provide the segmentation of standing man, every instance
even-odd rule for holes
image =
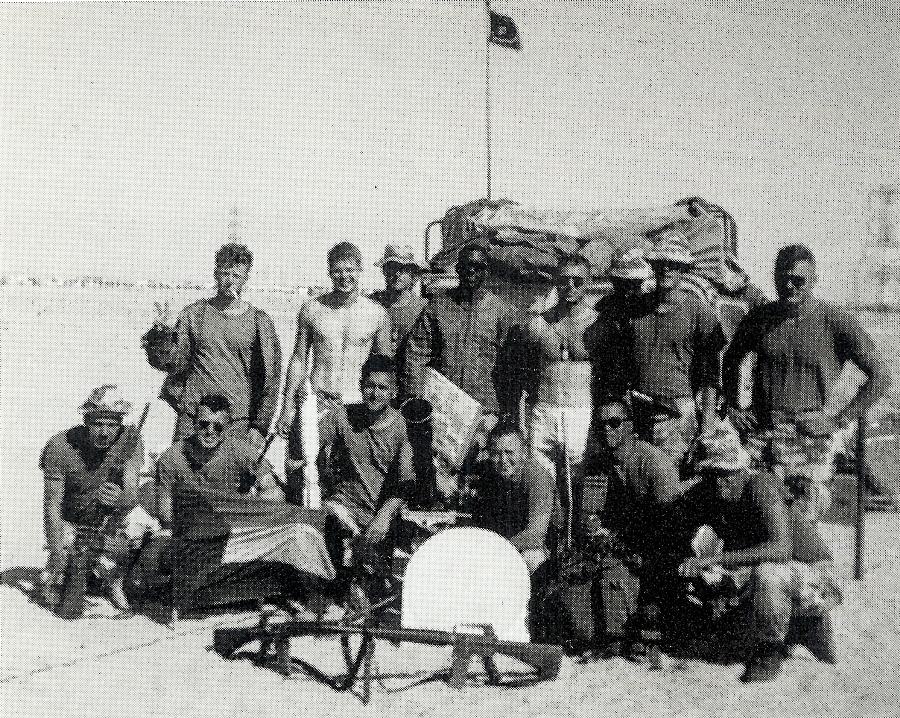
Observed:
[[[76,531],[81,527],[97,529],[102,515],[114,514],[118,524],[114,551],[105,550],[100,562],[108,561],[104,577],[104,587],[111,603],[122,612],[131,609],[123,591],[123,573],[114,563],[127,560],[130,547],[128,539],[143,539],[135,530],[141,517],[149,518],[143,510],[136,512],[139,472],[143,462],[143,446],[136,428],[124,425],[124,418],[132,408],[114,385],[105,385],[94,390],[80,409],[84,423],[52,437],[42,452],[40,464],[44,477],[44,517],[46,540],[49,553],[47,566],[40,576],[42,602],[53,609],[60,601],[60,591]]]
[[[634,384],[635,365],[632,355],[634,342],[631,320],[645,300],[644,288],[653,278],[653,272],[645,260],[643,249],[631,247],[616,255],[607,274],[612,286],[612,292],[598,301],[596,307],[597,321],[585,331],[585,344],[589,352],[593,367],[593,397],[596,404],[608,398],[622,398]]]
[[[427,302],[415,289],[422,272],[427,268],[416,262],[411,247],[398,248],[390,244],[385,247],[384,255],[377,264],[381,269],[385,278],[385,289],[374,293],[371,297],[383,306],[387,311],[391,321],[393,356],[397,355]]]
[[[654,233],[655,247],[646,257],[656,277],[656,290],[634,307],[626,324],[630,330],[632,345],[623,349],[634,361],[633,389],[671,411],[654,419],[653,443],[661,447],[679,465],[699,430],[702,435],[715,425],[719,380],[719,355],[725,344],[724,332],[711,307],[694,294],[680,288],[684,272],[694,264],[686,236],[677,226],[669,225]],[[697,394],[700,398],[699,413],[695,401]]]
[[[429,365],[482,405],[483,419],[477,433],[476,442],[483,448],[486,435],[497,424],[499,417],[517,417],[521,388],[518,369],[512,355],[519,329],[517,310],[485,287],[490,272],[488,250],[483,244],[472,242],[459,250],[456,268],[460,286],[431,299],[414,325],[405,348],[403,359],[405,389],[412,396],[422,396],[424,389],[424,368]]]
[[[222,394],[228,398],[233,410],[234,422],[231,430],[247,435],[260,448],[271,424],[277,404],[281,370],[281,347],[271,318],[263,311],[252,306],[241,297],[254,259],[250,250],[242,244],[229,243],[222,246],[215,255],[216,296],[193,303],[183,310],[173,330],[168,325],[168,307],[164,311],[157,305],[159,314],[153,328],[143,337],[149,364],[168,373],[162,395],[178,412],[174,442],[192,434],[197,404],[207,394]]]
[[[740,324],[723,360],[723,389],[729,417],[741,433],[771,430],[780,435],[818,438],[832,435],[841,421],[862,413],[889,390],[891,381],[888,367],[870,336],[853,315],[812,295],[817,277],[815,256],[806,245],[791,245],[781,249],[776,258],[774,271],[778,300],[752,309]],[[740,366],[749,352],[756,352],[756,362],[752,386],[752,406],[746,409],[739,407]],[[847,361],[853,362],[867,377],[866,385],[850,397],[837,389],[837,379]],[[817,472],[822,479],[812,486],[815,491],[827,493],[832,473],[830,466],[833,458],[829,455],[818,462],[828,470]],[[831,500],[826,496],[817,502],[824,511]]]
[[[526,329],[526,340],[536,351],[539,375],[537,390],[531,392],[530,442],[532,455],[552,475],[556,470],[556,459],[565,451],[571,468],[577,474],[581,467],[592,417],[591,387],[592,369],[585,343],[585,331],[597,320],[597,313],[585,293],[585,286],[590,278],[590,265],[582,255],[572,255],[561,259],[554,278],[559,300],[556,305],[531,319]]]
[[[340,242],[328,252],[328,268],[333,287],[331,292],[308,300],[299,310],[296,342],[288,367],[283,406],[277,425],[278,433],[289,441],[286,474],[289,490],[295,500],[302,494],[302,468],[306,460],[302,446],[319,443],[304,440],[299,410],[307,399],[305,383],[308,378],[317,402],[319,420],[330,409],[343,403],[357,403],[361,400],[360,387],[361,366],[372,353],[391,355],[391,328],[389,316],[381,305],[360,294],[359,279],[362,269],[362,256],[358,247],[350,242]]]

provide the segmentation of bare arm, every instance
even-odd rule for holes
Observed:
[[[375,336],[373,348],[375,353],[387,356],[393,356],[394,350],[392,344],[392,326],[388,313],[382,309],[381,311],[382,317],[381,322]]]
[[[431,316],[427,306],[414,324],[405,346],[405,354],[403,364],[405,371],[405,379],[404,383],[407,393],[411,396],[422,396],[424,389],[424,370],[433,360],[438,350],[438,331],[435,320]]]
[[[171,530],[173,521],[172,508],[172,492],[173,478],[162,463],[158,461],[157,468],[155,486],[156,490],[156,517],[164,530]]]
[[[694,374],[696,378],[696,388],[700,393],[700,432],[704,433],[712,430],[716,423],[716,412],[721,374],[721,353],[727,342],[720,322],[713,310],[704,305],[700,313],[695,341],[696,348]]]
[[[50,557],[47,570],[51,573],[58,573],[65,569],[63,563],[65,554],[63,543],[64,535],[61,511],[64,492],[64,480],[45,471],[44,480],[44,517],[46,541]]]
[[[135,438],[132,452],[124,463],[122,474],[122,493],[117,503],[118,508],[129,510],[137,505],[140,479],[140,471],[143,465],[144,451],[143,442],[139,434]],[[127,430],[137,432],[137,427],[128,427]]]
[[[753,350],[754,330],[753,314],[750,314],[741,321],[730,344],[724,354],[722,362],[722,386],[724,399],[729,407],[737,407],[740,391],[740,385],[741,365],[746,356]]]
[[[716,425],[717,417],[718,391],[715,386],[704,386],[701,391],[701,404],[700,433],[705,434],[713,431]]]

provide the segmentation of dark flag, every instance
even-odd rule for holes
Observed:
[[[496,13],[489,9],[490,21],[490,30],[489,41],[498,45],[516,50],[520,50],[521,46],[519,34],[518,30],[514,22],[510,17]]]

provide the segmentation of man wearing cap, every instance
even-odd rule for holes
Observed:
[[[686,236],[677,225],[667,225],[649,236],[656,244],[646,256],[656,278],[656,290],[637,303],[623,322],[632,344],[624,349],[633,361],[632,388],[667,408],[655,423],[654,440],[679,465],[698,431],[695,396],[700,395],[700,432],[704,432],[714,424],[719,382],[719,354],[726,344],[723,330],[712,308],[696,295],[680,288],[683,273],[694,264]],[[620,347],[612,346],[609,351],[620,351]],[[679,415],[673,420],[666,415]]]
[[[513,354],[520,328],[518,311],[504,300],[488,290],[485,285],[490,273],[488,249],[481,243],[470,243],[459,250],[456,268],[460,286],[431,298],[414,325],[403,352],[403,372],[405,388],[410,396],[422,396],[424,389],[424,368],[430,365],[481,405],[484,416],[478,441],[481,446],[484,438],[500,417],[517,417],[521,391],[520,375]]]
[[[415,292],[416,284],[422,272],[428,268],[416,262],[412,249],[408,247],[398,248],[390,244],[385,247],[384,256],[375,264],[381,268],[385,278],[385,289],[373,293],[372,298],[383,306],[387,311],[391,321],[392,333],[392,345],[395,355],[400,351],[399,347],[403,345],[413,326],[427,303],[423,297]]]
[[[105,385],[94,390],[80,409],[84,423],[52,437],[43,449],[40,464],[44,477],[44,514],[46,539],[49,555],[46,570],[41,573],[41,593],[44,604],[54,608],[60,599],[60,590],[68,560],[68,555],[79,527],[98,529],[103,517],[111,515],[117,520],[118,530],[109,534],[116,540],[108,543],[98,564],[101,573],[108,598],[121,612],[131,609],[123,591],[123,575],[114,562],[127,559],[132,542],[139,542],[144,532],[154,521],[141,509],[136,509],[139,472],[143,462],[143,444],[135,426],[124,426],[124,418],[131,410],[131,404],[126,401],[115,385]]]
[[[753,651],[740,680],[747,682],[770,680],[777,676],[790,645],[803,644],[821,661],[835,664],[837,656],[829,610],[841,602],[841,594],[835,578],[831,553],[819,534],[816,525],[784,503],[777,481],[771,474],[751,470],[749,457],[733,428],[725,422],[705,441],[706,457],[697,464],[703,480],[678,503],[676,515],[682,530],[674,532],[680,544],[690,544],[692,554],[678,565],[678,575],[687,581],[697,604],[701,595],[709,605],[715,596],[727,595],[730,607],[746,605],[751,615]]]
[[[723,358],[723,393],[732,423],[742,432],[771,432],[776,445],[781,441],[780,435],[814,439],[832,436],[840,423],[864,412],[888,391],[891,382],[889,369],[871,337],[852,314],[813,296],[817,275],[814,255],[806,245],[790,245],[780,250],[775,261],[775,285],[780,299],[752,309],[740,324]],[[751,408],[744,409],[739,405],[741,364],[751,351],[757,356],[753,375]],[[856,365],[867,377],[866,384],[851,395],[842,390],[838,379],[847,361]],[[829,466],[833,457],[824,457],[820,465]]]
[[[555,274],[555,283],[559,299],[556,305],[531,319],[525,333],[528,344],[533,347],[537,366],[537,388],[528,387],[531,402],[530,433],[531,453],[551,474],[556,473],[556,461],[560,452],[566,452],[571,466],[578,472],[582,463],[592,416],[591,387],[592,369],[585,341],[585,331],[596,322],[597,314],[585,291],[590,275],[590,264],[581,255],[572,255],[561,259]]]
[[[316,458],[304,456],[303,446],[314,442],[304,441],[302,431],[314,428],[301,426],[300,409],[307,399],[305,384],[308,377],[317,401],[319,420],[336,405],[361,402],[360,373],[362,365],[372,353],[391,356],[391,323],[385,309],[375,301],[360,294],[359,279],[362,269],[362,256],[358,247],[350,242],[340,242],[328,252],[328,269],[333,288],[331,292],[305,302],[298,313],[296,342],[288,366],[283,405],[277,424],[277,431],[288,440],[287,479],[291,494],[298,496],[303,482],[300,476],[304,462]]]

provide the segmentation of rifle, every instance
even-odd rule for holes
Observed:
[[[425,629],[385,628],[362,625],[348,625],[342,622],[289,620],[270,624],[268,614],[263,614],[258,626],[215,629],[212,648],[225,658],[230,658],[243,646],[254,640],[261,641],[258,662],[263,663],[270,649],[274,647],[278,669],[286,678],[294,674],[293,665],[299,665],[303,670],[337,690],[346,690],[353,686],[361,666],[365,672],[364,702],[367,701],[369,676],[365,667],[371,662],[375,638],[394,642],[407,642],[436,646],[453,646],[453,655],[449,681],[452,687],[460,689],[464,686],[469,664],[473,657],[480,657],[485,663],[489,677],[495,683],[500,680],[492,659],[495,654],[503,654],[535,668],[535,680],[552,680],[558,676],[561,663],[562,650],[560,646],[522,642],[500,641],[491,626],[485,625],[460,627],[480,632],[448,631]],[[349,671],[346,676],[338,679],[330,678],[314,667],[289,656],[290,638],[302,636],[337,636],[345,639],[358,635],[362,641],[360,651],[356,659],[347,661]]]
[[[56,611],[58,616],[67,620],[79,619],[84,615],[85,601],[88,585],[88,572],[96,563],[104,549],[109,527],[118,525],[121,512],[98,507],[93,521],[88,525],[76,527],[76,533],[64,576],[61,599]],[[147,401],[136,428],[124,438],[125,444],[122,453],[126,463],[137,448],[141,431],[149,413],[151,403]],[[119,469],[110,469],[111,473]]]

